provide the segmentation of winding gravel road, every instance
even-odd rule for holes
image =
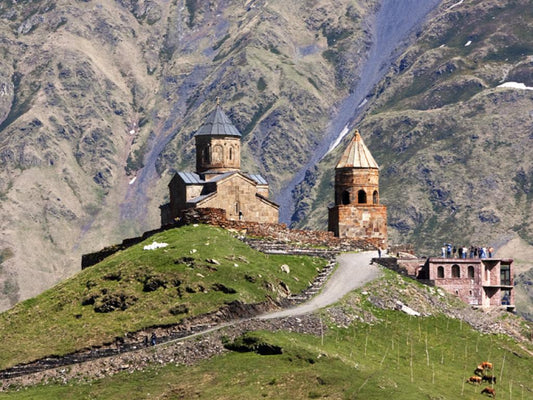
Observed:
[[[379,268],[375,265],[370,264],[372,258],[377,255],[375,251],[357,253],[348,253],[342,254],[337,258],[338,266],[327,281],[320,293],[308,301],[293,308],[267,314],[257,317],[259,319],[269,319],[307,314],[334,303],[341,299],[345,295],[350,292],[379,277],[380,273]]]

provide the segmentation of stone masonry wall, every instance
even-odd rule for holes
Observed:
[[[276,242],[289,243],[303,247],[324,246],[334,251],[369,250],[377,248],[380,244],[379,240],[352,238],[339,238],[334,236],[332,232],[288,229],[285,224],[238,221],[227,220],[225,209],[211,208],[186,209],[174,224],[168,225],[156,230],[145,232],[142,236],[126,239],[120,244],[113,245],[96,252],[83,255],[80,268],[84,269],[96,264],[111,255],[141,242],[154,235],[165,230],[196,223],[206,224],[240,232],[242,240],[246,237],[258,237]]]
[[[336,236],[343,237],[365,237],[377,241],[384,248],[387,241],[387,224],[386,226],[387,217],[386,206],[381,205],[365,206],[338,205],[329,209],[329,218],[328,229],[335,233]]]
[[[235,174],[217,185],[217,195],[200,204],[198,208],[218,208],[226,210],[226,218],[230,220],[239,220],[239,211],[242,212],[243,220],[256,221],[262,223],[277,223],[279,219],[279,213],[278,208],[257,196],[257,187],[239,174]]]
[[[342,204],[342,192],[347,191],[350,195],[350,204],[358,204],[358,191],[363,190],[365,191],[367,198],[366,204],[373,204],[373,194],[376,190],[379,194],[379,170],[375,169],[369,169],[365,168],[361,169],[353,168],[345,168],[341,169],[336,169],[335,180],[335,204],[337,205]]]

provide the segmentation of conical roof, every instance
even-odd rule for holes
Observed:
[[[367,168],[380,169],[367,147],[364,143],[357,129],[355,129],[353,138],[347,147],[336,167],[337,169],[344,168]]]
[[[240,133],[234,125],[233,125],[218,103],[215,110],[211,112],[202,126],[198,130],[194,136],[228,136],[241,137]]]

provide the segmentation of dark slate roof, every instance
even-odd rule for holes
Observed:
[[[238,173],[238,171],[230,171],[218,175],[215,177],[206,182],[212,183],[213,182],[217,182],[225,178],[234,174]]]
[[[193,172],[178,172],[178,174],[184,182],[186,184],[202,184],[206,182],[197,174]]]
[[[223,112],[221,107],[217,105],[214,111],[207,117],[205,122],[198,130],[194,136],[228,136],[241,137],[240,133],[237,129],[231,122],[224,112]]]
[[[258,184],[261,185],[268,185],[267,181],[260,175],[258,174],[249,174],[248,177],[249,177],[253,180]]]
[[[217,192],[213,192],[203,195],[201,195],[187,201],[187,204],[191,205],[195,205],[204,200],[217,194]]]

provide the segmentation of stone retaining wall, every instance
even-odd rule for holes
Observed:
[[[368,250],[375,249],[379,244],[376,240],[351,238],[339,238],[334,236],[332,232],[308,230],[300,230],[290,229],[284,224],[263,223],[243,221],[234,221],[226,219],[225,210],[214,208],[186,209],[177,221],[173,224],[154,230],[145,233],[140,237],[126,239],[121,243],[107,247],[97,252],[82,255],[81,266],[82,270],[94,265],[111,255],[139,243],[156,234],[165,230],[197,223],[207,224],[238,232],[240,239],[261,238],[264,243],[270,242],[280,244],[290,244],[293,251],[295,247],[310,248],[316,248],[323,247],[335,252],[357,250]]]

